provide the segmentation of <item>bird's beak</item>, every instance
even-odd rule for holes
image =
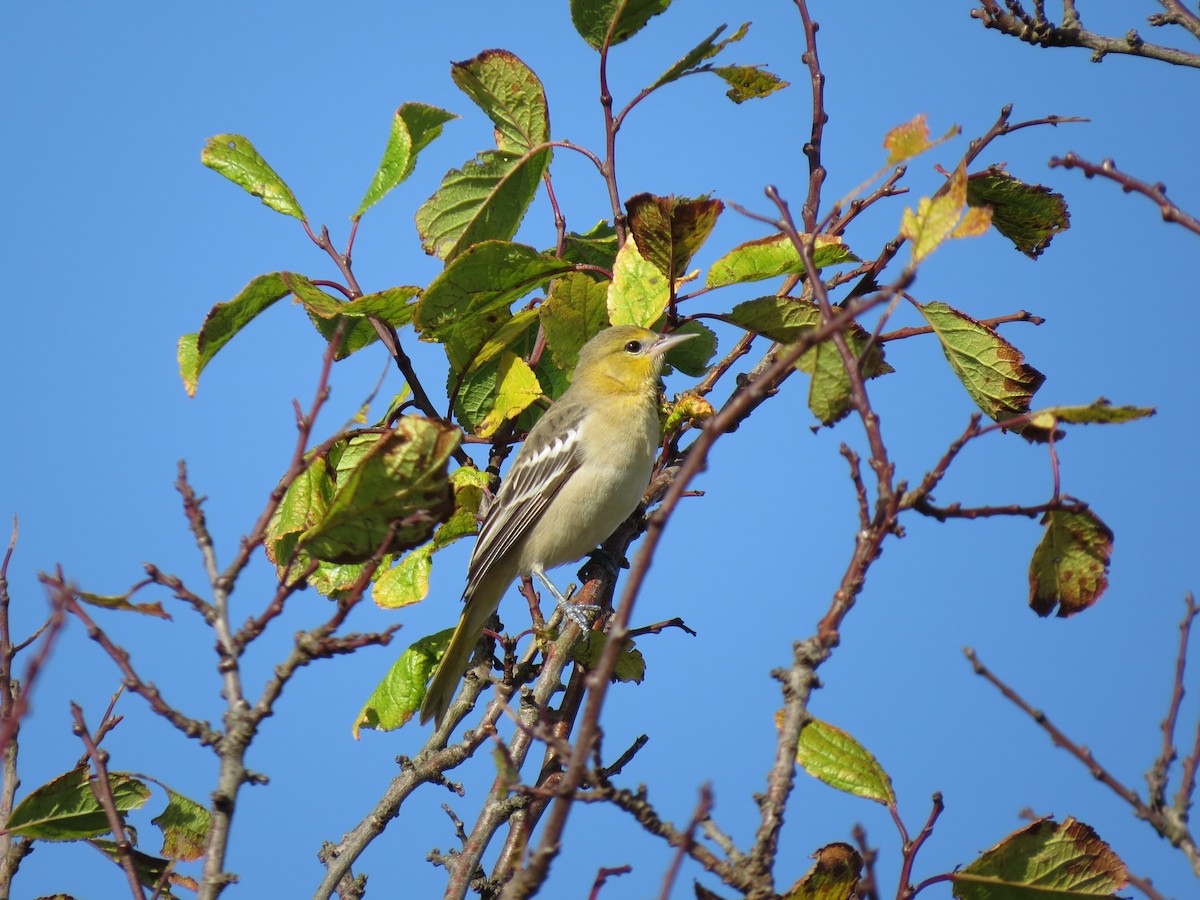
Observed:
[[[667,353],[670,349],[683,342],[691,338],[699,336],[697,333],[677,333],[679,332],[668,335],[661,335],[652,346],[651,351],[654,356],[660,357]]]

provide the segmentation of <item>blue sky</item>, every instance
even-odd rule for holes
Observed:
[[[176,372],[175,341],[258,273],[286,268],[318,278],[335,274],[299,229],[199,164],[204,139],[222,131],[246,134],[339,243],[378,161],[397,105],[420,100],[461,114],[422,158],[413,177],[365,216],[355,248],[355,273],[368,289],[429,282],[441,265],[421,252],[411,216],[446,172],[489,145],[491,125],[451,83],[448,64],[495,46],[515,51],[547,84],[553,136],[597,147],[602,133],[593,54],[572,31],[565,1],[504,6],[470,1],[449,7],[374,3],[20,4],[4,11],[0,55],[7,138],[0,147],[0,249],[9,275],[0,399],[0,522],[20,514],[21,539],[9,574],[17,634],[29,633],[46,614],[36,573],[59,564],[85,590],[119,593],[138,580],[147,560],[200,588],[201,566],[172,486],[177,459],[186,458],[226,562],[288,462],[293,438],[291,399],[312,396],[321,343],[298,309],[275,306],[219,355],[189,401]],[[1003,331],[1048,378],[1034,405],[1111,401],[1158,407],[1155,418],[1117,428],[1077,428],[1060,446],[1064,490],[1087,501],[1117,534],[1109,592],[1095,608],[1070,620],[1040,620],[1028,610],[1026,566],[1041,530],[1026,519],[940,524],[910,516],[905,539],[889,542],[828,666],[811,711],[857,736],[891,772],[910,830],[918,830],[936,789],[948,807],[916,865],[917,880],[964,863],[1019,826],[1022,807],[1091,823],[1137,873],[1179,898],[1196,891],[1187,863],[968,669],[965,644],[1134,788],[1159,750],[1183,595],[1196,585],[1193,365],[1196,237],[1164,223],[1147,200],[1045,164],[1068,149],[1167,184],[1175,201],[1197,212],[1195,73],[1130,58],[1090,64],[1084,51],[1042,51],[983,30],[959,3],[902,15],[814,1],[827,85],[826,203],[840,197],[883,165],[882,134],[923,111],[937,134],[958,123],[965,137],[909,167],[913,196],[875,207],[846,237],[864,257],[896,232],[902,209],[938,186],[935,162],[950,164],[1010,101],[1017,119],[1076,114],[1091,123],[1025,130],[994,144],[982,159],[1066,194],[1073,226],[1033,263],[995,234],[938,249],[911,290],[920,301],[943,300],[981,319],[1026,308],[1048,320]],[[716,820],[739,841],[751,836],[780,693],[768,674],[821,617],[853,547],[854,503],[838,444],[864,445],[855,421],[813,434],[799,377],[718,445],[699,489],[673,519],[634,618],[644,623],[681,615],[698,633],[644,639],[648,681],[613,691],[604,721],[609,751],[651,734],[624,783],[647,783],[662,814],[686,823],[702,782],[714,783]],[[363,607],[351,624],[357,631],[404,625],[393,647],[311,666],[294,680],[249,758],[273,782],[242,793],[230,866],[243,880],[229,895],[310,896],[322,874],[314,853],[357,823],[425,733],[414,727],[353,742],[349,728],[363,700],[404,645],[453,622],[469,547],[439,556],[430,599],[401,615]],[[799,19],[791,3],[680,2],[612,55],[611,74],[620,103],[722,23],[755,23],[729,61],[766,64],[794,85],[767,100],[731,105],[716,78],[689,78],[652,98],[630,117],[619,152],[621,193],[712,195],[766,212],[763,185],[775,184],[797,209],[805,189],[809,96]],[[973,407],[929,336],[888,346],[896,373],[871,385],[900,477],[917,481],[964,427]],[[78,700],[94,724],[120,680],[112,663],[71,622],[38,689],[22,743],[23,790],[70,769],[82,750],[71,734],[67,700]],[[360,862],[374,889],[434,897],[444,880],[423,856],[454,841],[444,801],[469,823],[492,769],[484,758],[462,776],[466,799],[425,788]],[[655,896],[672,852],[611,809],[576,809],[547,896],[584,896],[599,866],[635,866],[602,896]],[[171,701],[202,719],[221,716],[211,635],[183,608],[172,624],[106,615],[102,622]],[[884,809],[802,777],[790,807],[778,878],[784,886],[808,868],[807,854],[863,822],[881,851],[879,872],[889,893],[898,869],[898,842]],[[944,503],[1041,503],[1052,489],[1045,449],[996,434],[968,448],[936,495]],[[214,784],[215,758],[124,698],[125,721],[106,741],[115,768],[147,773],[203,801]],[[41,846],[22,866],[18,895],[127,896],[120,873],[84,846]],[[608,213],[603,186],[587,163],[560,152],[553,173],[570,228],[585,230]],[[352,414],[387,364],[370,350],[336,367],[326,430]],[[246,663],[250,684],[265,677],[297,629],[316,623],[324,602],[305,593]],[[697,266],[763,229],[727,210]],[[1080,4],[1091,29],[1120,34],[1139,23],[1123,4]],[[237,587],[239,617],[260,609],[272,580],[264,565]],[[517,239],[549,247],[554,232],[547,204],[537,201]],[[406,336],[428,387],[443,383],[444,359]],[[140,826],[149,851],[161,801],[156,796]],[[1195,690],[1185,703],[1180,735],[1195,733]],[[758,292],[710,296],[716,312]],[[686,867],[674,894],[689,897],[696,867]]]

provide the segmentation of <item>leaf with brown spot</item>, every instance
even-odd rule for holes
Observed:
[[[1033,555],[1029,568],[1030,606],[1040,616],[1047,616],[1058,606],[1058,617],[1067,617],[1088,608],[1096,602],[1108,586],[1107,573],[1111,558],[1114,536],[1111,530],[1088,508],[1049,511],[1042,519],[1046,529]]]
[[[724,206],[722,202],[705,196],[695,198],[661,197],[643,193],[631,198],[626,205],[630,230],[643,258],[650,262],[665,275],[672,285],[683,276],[692,257],[710,234]]]
[[[1069,212],[1062,194],[1051,191],[1048,187],[1026,183],[1005,172],[998,166],[970,176],[967,185],[967,203],[973,208],[988,207],[992,209],[991,224],[1019,250],[1032,259],[1037,259],[1049,245],[1054,235],[1069,229]]]
[[[972,863],[951,875],[954,897],[958,900],[997,900],[1001,898],[1055,898],[1059,900],[1111,897],[1128,882],[1128,873],[1122,861],[1091,827],[1070,817],[1060,824],[1047,817],[1011,834]]]
[[[862,874],[863,860],[857,850],[848,844],[836,841],[819,849],[811,855],[816,861],[812,868],[784,895],[784,900],[851,900]]]
[[[1032,397],[1044,381],[1044,375],[1024,362],[1023,354],[991,328],[942,302],[933,301],[918,308],[940,340],[945,355],[952,368],[972,398],[987,415],[997,422],[1021,416],[1029,411]],[[1013,428],[1020,433],[1024,426]]]

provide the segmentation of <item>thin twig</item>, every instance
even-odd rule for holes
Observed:
[[[1135,192],[1146,197],[1158,205],[1163,220],[1181,225],[1195,234],[1200,235],[1200,219],[1184,211],[1166,196],[1166,186],[1160,182],[1153,184],[1140,180],[1120,170],[1111,158],[1096,164],[1083,159],[1074,153],[1068,153],[1061,157],[1052,157],[1049,163],[1050,167],[1060,167],[1068,169],[1078,168],[1089,178],[1100,176],[1120,184],[1126,193]]]
[[[85,745],[87,755],[91,760],[96,774],[89,778],[89,784],[97,802],[104,812],[114,839],[117,858],[127,877],[132,897],[136,900],[144,900],[145,896],[133,856],[133,848],[112,794],[107,767],[108,753],[98,748],[91,737],[78,704],[71,702],[70,707],[74,722],[73,731]]]

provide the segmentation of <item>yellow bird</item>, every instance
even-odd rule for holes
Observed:
[[[660,439],[658,407],[659,383],[665,352],[695,334],[661,335],[638,326],[614,326],[599,333],[581,349],[572,383],[531,430],[485,518],[469,564],[465,606],[450,643],[429,686],[419,715],[422,724],[432,718],[440,725],[485,624],[517,576],[534,575],[577,622],[580,617],[547,577],[544,571],[580,559],[609,537],[637,506],[652,474]]]

